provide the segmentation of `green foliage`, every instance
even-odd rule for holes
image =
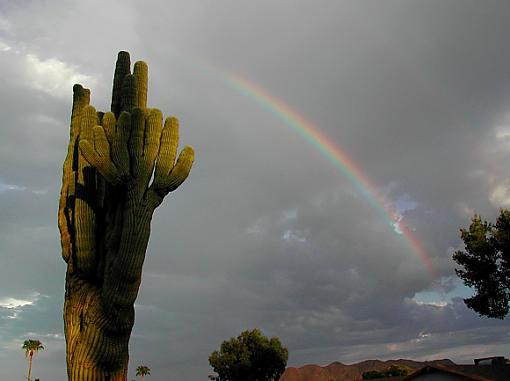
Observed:
[[[144,376],[152,374],[150,372],[150,368],[144,365],[141,365],[136,368],[136,376],[142,376],[142,380]]]
[[[27,339],[29,340],[25,340],[22,347],[25,351],[25,357],[32,356],[39,350],[44,349],[44,348],[41,341],[37,340]]]
[[[270,339],[266,337],[257,329],[243,331],[237,338],[232,338],[228,341],[222,343],[219,351],[214,351],[209,358],[209,362],[218,376],[209,376],[210,379],[216,381],[275,381],[279,380],[285,369],[288,357],[288,350],[282,346],[279,339],[274,337]]]
[[[365,372],[362,375],[363,380],[377,379],[390,377],[405,376],[410,372],[408,368],[396,365],[392,365],[384,370],[380,371],[373,370]]]
[[[382,372],[373,370],[365,372],[362,375],[363,380],[369,380],[373,379],[384,378],[385,377]]]
[[[29,339],[25,340],[22,347],[25,351],[25,356],[30,359],[29,360],[29,366],[27,380],[31,381],[31,376],[32,360],[35,353],[44,348],[41,342],[42,341]]]
[[[479,215],[475,215],[468,229],[460,229],[463,242],[465,246],[465,251],[456,251],[452,258],[463,268],[455,270],[457,275],[462,279],[467,286],[474,288],[476,292],[474,296],[463,300],[467,306],[482,315],[494,318],[502,319],[509,313],[510,289],[510,210],[502,209],[495,225],[483,220]]]

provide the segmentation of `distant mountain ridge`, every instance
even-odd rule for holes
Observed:
[[[310,365],[306,365],[298,368],[294,367],[288,367],[285,371],[280,381],[358,381],[362,380],[362,374],[367,371],[374,370],[383,370],[392,365],[404,366],[414,370],[421,368],[426,365],[434,364],[445,365],[456,365],[450,360],[446,359],[422,362],[403,359],[385,361],[375,360],[368,360],[353,364],[347,365],[340,362],[334,362],[326,366]],[[390,380],[391,379],[381,379],[381,381]]]

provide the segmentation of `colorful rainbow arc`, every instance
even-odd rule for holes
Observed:
[[[410,247],[417,255],[433,279],[437,278],[437,272],[426,250],[410,229],[401,222],[401,216],[392,209],[390,205],[379,193],[376,186],[372,182],[344,151],[312,123],[293,109],[286,103],[244,77],[227,72],[204,60],[174,50],[175,57],[185,62],[185,64],[193,67],[200,71],[222,76],[228,85],[236,91],[257,103],[264,109],[276,116],[313,146],[349,180],[357,190],[368,202],[399,237],[405,239]]]
[[[436,277],[436,271],[424,247],[408,227],[400,223],[401,216],[392,209],[387,201],[379,195],[376,187],[348,155],[344,152],[326,135],[305,118],[284,102],[270,94],[259,86],[240,76],[232,74],[225,74],[226,80],[230,87],[254,101],[266,110],[272,113],[300,135],[309,143],[320,151],[353,185],[364,197],[375,210],[382,216],[386,223],[402,237],[404,237],[423,263],[432,277]]]

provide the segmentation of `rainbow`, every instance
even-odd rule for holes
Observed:
[[[399,237],[405,239],[408,245],[417,255],[433,279],[437,278],[437,272],[427,252],[420,241],[416,238],[411,229],[402,223],[402,216],[394,210],[391,205],[380,195],[372,181],[366,176],[358,165],[336,144],[325,134],[282,100],[272,95],[267,91],[242,76],[227,72],[202,59],[181,53],[174,49],[175,57],[185,62],[186,66],[191,66],[200,71],[216,75],[220,74],[224,79],[230,88],[252,100],[263,108],[277,117],[306,140],[310,144],[316,148],[321,154],[343,174]]]
[[[384,220],[400,237],[404,237],[411,248],[418,256],[427,269],[430,275],[435,278],[437,274],[427,252],[421,243],[415,236],[410,228],[401,223],[402,216],[393,210],[390,204],[378,193],[377,188],[356,163],[326,135],[303,116],[294,110],[287,104],[245,78],[234,74],[225,74],[226,80],[229,86],[238,92],[254,101],[263,108],[276,116],[313,146],[349,180],[357,190],[381,216]]]

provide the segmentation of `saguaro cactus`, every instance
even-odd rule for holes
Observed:
[[[97,112],[90,104],[90,91],[79,85],[74,86],[68,153],[63,166],[63,181],[60,198],[58,220],[61,235],[62,255],[67,264],[64,312],[68,380],[79,381],[127,380],[128,344],[134,321],[134,306],[141,280],[142,268],[149,239],[152,214],[168,193],[178,188],[187,177],[193,162],[194,155],[192,147],[185,147],[175,161],[178,143],[178,120],[172,117],[166,118],[164,125],[161,110],[147,108],[147,65],[142,61],[135,63],[132,75],[130,71],[130,58],[128,52],[120,52],[116,64],[113,85],[111,112]]]

